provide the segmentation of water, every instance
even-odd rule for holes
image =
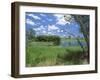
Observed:
[[[60,46],[64,47],[73,46],[80,46],[78,42],[76,41],[61,41]],[[81,45],[86,46],[86,42],[81,42]]]

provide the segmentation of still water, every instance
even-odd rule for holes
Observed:
[[[73,46],[80,46],[78,42],[76,41],[61,41],[60,46],[64,47]],[[81,42],[81,45],[86,46],[86,42]]]

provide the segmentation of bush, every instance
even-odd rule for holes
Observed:
[[[36,39],[36,41],[45,42],[53,42],[54,45],[59,45],[60,43],[60,37],[58,36],[50,36],[40,35],[42,36],[37,36]]]

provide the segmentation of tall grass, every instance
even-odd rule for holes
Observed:
[[[72,65],[79,64],[83,64],[84,60],[81,59],[82,55],[83,55],[82,50],[80,47],[70,47],[66,48],[66,50],[67,54],[61,55],[63,54],[59,54],[58,57],[58,63],[64,63],[64,65]]]
[[[61,65],[65,65],[78,64],[82,64],[83,62],[82,58],[81,60],[82,50],[79,46],[75,47],[63,47],[51,45],[52,46],[46,45],[49,43],[41,42],[29,42],[26,47],[26,65],[27,67],[40,66],[48,66]]]

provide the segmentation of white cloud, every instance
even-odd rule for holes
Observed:
[[[45,29],[44,31],[41,32],[46,33]]]
[[[44,14],[39,14],[42,16],[47,16]]]
[[[33,28],[33,30],[38,31],[42,29],[39,28]]]
[[[48,34],[52,34],[52,32],[48,32]]]
[[[66,37],[66,35],[63,35],[63,37]]]
[[[60,29],[54,25],[48,25],[48,30],[50,31],[51,30],[55,30]]]
[[[65,21],[64,16],[65,15],[59,14],[54,14],[54,16],[55,16],[57,20],[56,24],[62,25],[69,24],[71,23],[69,21]]]
[[[62,29],[61,32],[64,32]]]
[[[29,16],[35,19],[39,19],[40,21],[41,18],[33,14],[26,14]]]
[[[37,28],[33,28],[33,30],[37,31],[44,30],[46,29],[42,26],[44,25],[41,25],[41,26]]]
[[[40,29],[45,29],[43,25],[42,26],[41,24]]]
[[[26,23],[31,25],[35,25],[35,24],[32,20],[28,19],[26,19]]]
[[[62,30],[58,29],[57,32],[65,32]]]
[[[57,32],[60,32],[60,29],[58,29]]]
[[[57,18],[61,18],[65,15],[58,14],[55,14],[53,15]]]
[[[66,20],[65,22],[64,18],[60,18],[62,19],[58,19],[56,24],[65,25],[66,24]]]

